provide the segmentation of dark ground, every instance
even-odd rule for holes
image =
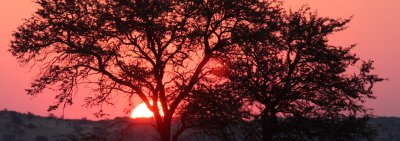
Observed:
[[[110,140],[117,140],[121,138],[125,141],[135,140],[136,141],[140,141],[157,140],[157,134],[153,127],[141,123],[151,123],[153,119],[141,119],[117,118],[110,120],[92,121],[83,119],[79,120],[70,120],[60,119],[56,117],[41,117],[29,113],[25,114],[12,111],[0,111],[0,141],[60,141],[81,140],[93,138],[100,138]],[[380,141],[400,141],[400,118],[394,117],[375,117],[370,122],[378,131],[378,135],[375,140]],[[203,135],[195,130],[190,130],[183,135],[181,139],[184,140],[213,140],[213,138]]]

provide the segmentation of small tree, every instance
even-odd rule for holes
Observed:
[[[251,29],[260,25],[265,25],[266,21],[272,21],[279,11],[279,4],[274,1],[242,0],[196,0],[192,1],[176,0],[35,0],[40,6],[39,10],[14,33],[10,51],[22,64],[33,63],[41,64],[40,72],[27,91],[28,95],[37,95],[47,88],[60,92],[56,96],[57,104],[50,106],[49,110],[55,110],[61,105],[73,104],[72,96],[80,84],[93,84],[98,86],[94,91],[94,95],[85,99],[87,106],[112,104],[112,98],[119,94],[129,97],[128,101],[137,96],[154,112],[155,126],[160,135],[161,140],[167,141],[171,140],[171,122],[174,114],[184,98],[186,98],[202,77],[207,74],[207,64],[231,48],[239,46],[236,31],[241,28]],[[158,109],[162,109],[164,116],[160,114]],[[99,116],[104,115],[100,109]],[[157,102],[162,103],[159,108]]]
[[[249,99],[249,103],[259,104],[260,114],[253,115],[259,120],[262,131],[262,140],[266,141],[277,140],[311,140],[315,139],[330,140],[353,140],[370,132],[366,120],[370,117],[369,110],[362,105],[367,99],[374,98],[372,91],[373,85],[383,79],[371,73],[372,68],[372,61],[362,61],[350,51],[355,46],[345,47],[332,46],[328,44],[328,36],[344,29],[350,19],[337,19],[320,17],[314,12],[309,12],[309,7],[304,7],[298,11],[283,14],[277,31],[264,30],[264,36],[248,36],[254,39],[244,39],[239,43],[247,48],[237,48],[237,55],[225,57],[231,67],[230,84],[235,94]],[[257,32],[252,33],[245,29],[241,32],[246,32],[250,34],[261,34]]]
[[[185,98],[185,105],[183,109],[179,112],[181,124],[187,127],[192,127],[197,130],[202,131],[203,135],[214,137],[223,140],[236,140],[237,136],[241,137],[240,133],[235,132],[236,126],[238,124],[242,124],[244,118],[249,116],[248,112],[242,108],[243,104],[242,105],[243,100],[239,97],[237,97],[233,94],[231,89],[226,86],[227,82],[222,84],[214,85],[211,84],[207,85],[203,84],[196,88],[186,100]]]

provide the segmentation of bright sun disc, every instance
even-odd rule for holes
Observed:
[[[131,118],[149,118],[154,116],[152,111],[148,109],[145,103],[143,102],[141,103],[135,107],[136,108],[132,111],[131,116]],[[161,116],[163,116],[164,115],[161,109],[162,108],[160,108],[159,113],[160,111]],[[158,107],[162,107],[161,106],[161,104],[162,103],[158,102]],[[153,103],[151,102],[150,102],[151,104]]]

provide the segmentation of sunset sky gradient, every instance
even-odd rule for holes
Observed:
[[[400,30],[400,0],[371,0],[367,1],[363,0],[285,0],[285,7],[294,9],[298,9],[301,5],[308,4],[313,10],[317,10],[320,16],[327,16],[335,18],[347,18],[353,16],[353,19],[347,30],[340,32],[330,37],[330,44],[341,46],[348,46],[357,42],[358,46],[352,51],[365,60],[371,59],[375,61],[375,73],[389,80],[376,85],[374,92],[378,99],[366,102],[366,106],[375,109],[374,114],[380,116],[400,116]],[[30,0],[1,0],[0,3],[0,101],[0,110],[4,109],[13,110],[20,112],[31,112],[39,115],[46,116],[50,113],[46,111],[49,105],[55,103],[54,95],[50,92],[45,92],[41,95],[34,97],[25,94],[24,89],[29,88],[30,83],[34,78],[38,68],[27,66],[21,67],[15,58],[8,51],[13,31],[24,22],[23,19],[28,18],[32,15],[38,6]],[[66,108],[64,114],[64,118],[79,118],[86,117],[90,119],[94,119],[92,113],[99,109],[97,108],[89,109],[82,107],[84,96],[90,94],[89,89],[84,89],[79,90],[79,94],[74,97],[75,101],[74,105]],[[116,99],[117,105],[104,108],[111,115],[106,118],[112,118],[116,116],[129,116],[130,113],[124,114],[123,97]],[[63,111],[60,109],[52,113],[60,117]],[[140,104],[139,100],[136,104]]]

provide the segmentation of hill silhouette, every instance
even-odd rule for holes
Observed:
[[[93,121],[85,119],[63,119],[53,116],[45,117],[34,115],[31,113],[21,113],[13,111],[5,111],[0,111],[0,141],[76,141],[80,140],[93,141],[115,140],[130,141],[138,141],[159,140],[158,135],[154,127],[144,123],[153,123],[153,118],[132,119],[127,117],[118,117],[114,119],[107,120]],[[377,129],[378,133],[375,139],[377,141],[385,140],[386,141],[400,141],[400,118],[396,117],[378,117],[371,119],[369,124],[371,124]],[[210,140],[214,140],[212,137],[202,133],[198,130],[188,130],[181,138],[181,140],[198,140],[203,141]]]

